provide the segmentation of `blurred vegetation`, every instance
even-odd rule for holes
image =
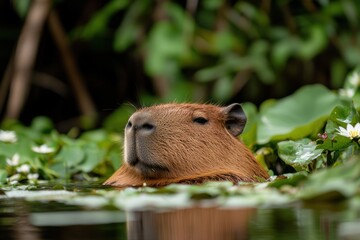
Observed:
[[[100,117],[108,116],[120,103],[129,102],[137,106],[169,101],[194,101],[220,103],[251,101],[257,105],[270,98],[280,98],[292,93],[302,86],[314,83],[320,83],[332,89],[341,87],[347,73],[356,67],[360,60],[359,22],[360,4],[357,0],[344,0],[292,1],[288,0],[226,1],[207,0],[203,1],[153,1],[147,0],[75,1],[54,1],[53,9],[57,11],[71,42],[71,48]],[[65,93],[38,85],[36,79],[38,75],[34,74],[34,79],[28,100],[20,117],[28,124],[35,115],[46,115],[54,120],[58,128],[69,129],[66,121],[79,115],[78,110],[74,104],[74,94],[65,86]],[[45,27],[33,73],[47,73],[49,83],[53,77],[68,86],[63,68],[59,62],[58,51]],[[11,6],[7,3],[1,3],[5,18],[0,21],[2,27],[0,41],[7,46],[14,46],[29,6],[29,0],[13,0]],[[2,72],[10,58],[11,47],[0,53],[0,72]],[[54,105],[60,106],[56,110],[42,100],[46,98]]]
[[[141,0],[135,1],[113,0],[100,9],[85,25],[75,28],[72,32],[73,39],[88,41],[96,48],[104,38],[110,38],[113,51],[120,53],[131,51],[143,64],[142,68],[152,81],[156,96],[165,101],[174,100],[211,100],[222,103],[230,100],[240,94],[256,101],[263,100],[271,96],[284,96],[304,84],[318,82],[331,87],[340,87],[347,72],[360,62],[359,31],[359,23],[360,5],[358,1],[234,1],[189,1],[185,4],[174,1],[159,1]],[[121,20],[114,20],[114,16],[120,12],[123,14]],[[274,93],[269,93],[268,88],[263,86],[269,86]],[[243,90],[245,86],[249,92]]]

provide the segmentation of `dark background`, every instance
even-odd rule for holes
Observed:
[[[139,106],[168,101],[208,102],[219,104],[250,101],[258,105],[267,99],[287,96],[303,85],[320,83],[331,89],[340,89],[347,73],[357,66],[360,59],[359,21],[360,5],[358,0],[308,1],[273,0],[253,1],[171,1],[161,0],[155,1],[139,0],[135,1],[103,0],[81,1],[60,0],[53,2],[52,10],[57,13],[69,42],[69,46],[84,83],[85,88],[93,103],[97,117],[92,127],[100,126],[105,118],[124,103]],[[28,125],[35,116],[44,115],[52,119],[60,130],[66,131],[73,125],[81,124],[78,117],[90,114],[80,110],[76,96],[78,92],[72,88],[57,46],[49,28],[49,23],[45,21],[38,46],[37,53],[24,103],[18,116],[11,116]],[[33,1],[0,1],[0,75],[4,76],[9,63],[17,48],[18,40],[27,18],[28,8],[24,2],[31,5]],[[11,93],[8,87],[0,111],[1,120],[7,118],[8,99]]]

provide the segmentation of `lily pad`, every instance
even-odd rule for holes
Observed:
[[[265,108],[260,114],[260,120],[258,125],[257,138],[257,142],[260,144],[264,144],[272,140],[297,139],[312,135],[316,135],[324,125],[329,115],[334,107],[339,104],[340,100],[337,95],[321,85],[309,85],[302,88],[290,96],[280,100],[270,108]]]
[[[323,151],[322,149],[316,149],[317,146],[315,142],[314,142],[309,139],[305,138],[297,141],[283,141],[278,143],[278,150],[279,156],[285,163],[294,167],[297,171],[306,170],[308,169],[308,165],[315,159],[320,156]]]
[[[359,157],[355,157],[342,165],[329,169],[325,169],[312,174],[305,183],[302,189],[299,193],[297,197],[300,199],[306,200],[329,201],[334,200],[345,199],[354,196],[358,193],[360,185],[360,164]]]

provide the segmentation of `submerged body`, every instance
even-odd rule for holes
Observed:
[[[237,137],[242,131],[246,122],[246,117],[240,105],[234,104],[225,107],[203,104],[162,104],[138,110],[131,116],[125,129],[124,154],[124,163],[104,184],[118,187],[139,186],[161,186],[173,183],[200,183],[207,181],[229,180],[233,182],[244,181],[254,182],[261,178],[265,179],[269,177],[267,173],[258,163],[250,151]]]

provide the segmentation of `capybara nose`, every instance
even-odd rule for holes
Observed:
[[[126,128],[134,131],[141,134],[150,134],[154,132],[155,130],[155,125],[150,114],[146,112],[137,112],[139,113],[134,113],[130,118],[127,124]]]

